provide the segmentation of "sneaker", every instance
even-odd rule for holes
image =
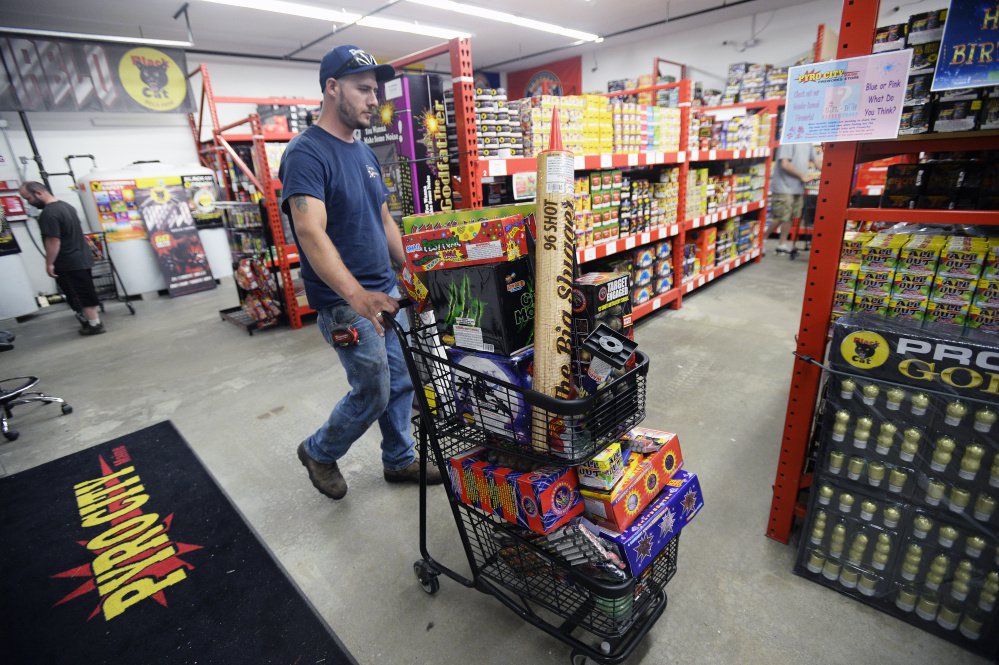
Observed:
[[[105,333],[106,331],[102,323],[92,327],[89,323],[84,326],[78,331],[80,335],[97,335]]]
[[[779,244],[776,249],[776,253],[790,253],[792,249],[791,245],[785,244]]]
[[[396,483],[412,482],[418,484],[420,481],[420,462],[418,458],[402,469],[396,470],[384,469],[384,477],[387,482]],[[440,485],[443,481],[440,472],[436,466],[428,463],[426,474],[426,479],[427,485]]]
[[[326,496],[336,500],[343,498],[347,492],[347,485],[336,463],[322,463],[315,460],[308,455],[302,441],[297,450],[298,456],[302,464],[306,467],[310,480],[316,489]]]

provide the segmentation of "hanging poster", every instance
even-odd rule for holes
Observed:
[[[528,69],[508,73],[507,78],[508,97],[511,101],[517,99],[545,94],[554,95],[576,95],[581,94],[582,84],[582,72],[581,55],[567,59]]]
[[[102,231],[106,232],[108,242],[142,239],[147,237],[146,229],[136,203],[135,196],[136,180],[103,180],[105,181],[91,181],[90,186]]]
[[[139,179],[135,181],[135,201],[148,230],[148,236],[156,255],[171,297],[212,289],[216,286],[188,204],[187,194],[179,176],[172,177]]]
[[[793,67],[789,69],[786,107],[781,143],[810,143],[897,138],[912,51],[904,50]]]
[[[8,35],[0,35],[0,55],[4,71],[0,73],[0,110],[11,111],[186,112],[195,110],[186,75],[187,65],[184,50],[123,44]]]
[[[999,85],[999,26],[999,2],[995,0],[951,0],[938,55],[936,70],[931,91],[942,91],[961,88]]]
[[[221,207],[217,206],[218,194],[214,176],[208,174],[182,176],[182,182],[187,195],[188,205],[197,228],[201,229],[214,228],[221,228],[223,224],[223,212]]]

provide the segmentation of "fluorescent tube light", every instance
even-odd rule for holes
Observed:
[[[586,42],[597,42],[601,40],[600,35],[574,30],[553,24],[526,18],[503,12],[447,0],[407,0],[413,3],[425,6],[509,24],[559,35]]]
[[[467,33],[446,28],[411,22],[389,19],[340,10],[333,10],[281,0],[200,0],[205,2],[233,7],[265,11],[287,15],[314,19],[341,24],[356,24],[361,26],[445,39],[471,36]]]
[[[35,36],[71,39],[102,41],[132,44],[141,44],[155,46],[183,48],[189,48],[195,45],[190,41],[184,41],[121,36],[42,30],[17,28],[0,26],[0,33],[6,33]]]

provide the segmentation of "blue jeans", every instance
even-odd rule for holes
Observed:
[[[410,431],[414,391],[397,334],[386,326],[384,338],[379,336],[370,321],[358,315],[347,305],[319,309],[318,323],[325,340],[336,349],[352,390],[336,404],[326,422],[304,442],[307,455],[320,462],[331,463],[343,457],[355,441],[377,420],[381,432],[382,463],[386,470],[400,470],[415,461],[414,443]],[[336,347],[332,341],[332,329],[349,323],[357,330],[359,338],[356,346]],[[405,311],[401,310],[395,318],[405,329],[409,328]]]

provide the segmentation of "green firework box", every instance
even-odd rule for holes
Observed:
[[[421,275],[425,282],[444,345],[510,356],[522,351],[533,343],[534,318],[534,281],[532,260],[526,256],[512,261],[426,272]]]

